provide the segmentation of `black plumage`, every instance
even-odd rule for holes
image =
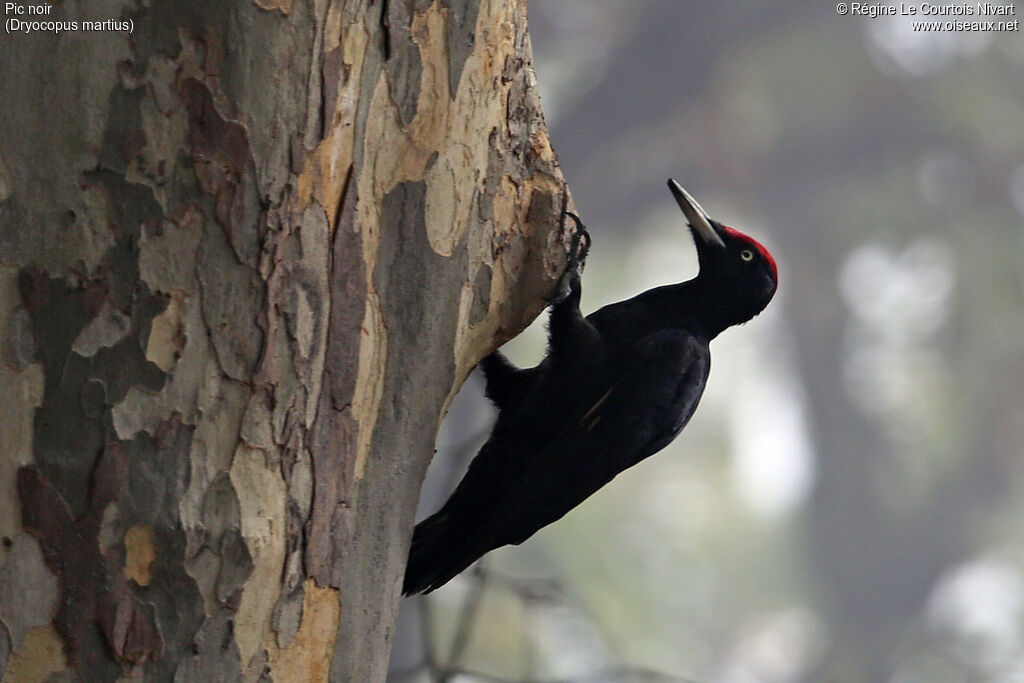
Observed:
[[[578,238],[559,292],[550,309],[548,353],[536,368],[516,369],[499,351],[487,356],[480,364],[486,378],[486,394],[501,411],[491,434],[474,459],[463,479],[442,509],[415,527],[403,588],[405,594],[430,592],[448,581],[485,553],[506,544],[519,544],[545,526],[559,519],[622,471],[667,446],[686,425],[701,398],[710,368],[709,342],[727,327],[745,322],[763,310],[777,290],[777,269],[771,254],[754,239],[712,220],[678,183],[670,179],[669,186],[690,223],[700,262],[699,274],[687,282],[655,288],[582,317],[579,307],[581,292],[579,269],[590,240],[578,222]]]

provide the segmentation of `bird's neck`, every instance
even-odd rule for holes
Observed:
[[[665,322],[666,327],[685,329],[696,335],[710,341],[727,328],[749,320],[751,315],[741,310],[741,302],[727,282],[714,282],[706,278],[699,276],[688,281],[651,290],[653,295],[651,303],[658,317]]]

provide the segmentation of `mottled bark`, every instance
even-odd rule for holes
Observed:
[[[56,4],[54,13],[65,19],[131,18],[135,33],[8,35],[0,43],[0,245],[0,386],[0,672],[13,682],[58,673],[94,682],[132,675],[154,680],[383,680],[418,489],[446,406],[477,359],[525,326],[539,312],[564,264],[567,242],[557,223],[567,193],[548,140],[533,83],[525,3],[506,0],[281,0],[121,3]]]

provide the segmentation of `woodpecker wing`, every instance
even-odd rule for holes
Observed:
[[[648,336],[629,354],[627,363],[618,373],[605,379],[602,391],[593,391],[587,401],[581,402],[559,432],[541,450],[518,462],[518,472],[507,481],[506,488],[493,504],[494,513],[500,517],[491,523],[505,528],[507,535],[503,543],[520,543],[541,528],[560,518],[624,470],[659,451],[677,436],[693,413],[700,399],[710,367],[710,354],[706,344],[679,330],[667,330]]]
[[[648,336],[640,343],[630,368],[588,412],[584,427],[592,434],[594,447],[613,463],[614,475],[661,450],[676,437],[691,417],[701,397],[710,369],[710,352],[707,344],[680,330],[665,330]]]
[[[662,449],[679,433],[694,411],[702,393],[711,362],[707,345],[677,329],[650,334],[611,366],[617,369],[604,375],[588,389],[584,401],[578,396],[561,396],[563,416],[558,430],[543,437],[516,430],[514,424],[498,427],[474,459],[461,483],[440,511],[416,527],[404,589],[406,593],[430,590],[445,583],[483,554],[502,545],[521,543],[541,528],[561,518],[622,471]],[[528,414],[519,416],[515,422],[531,419]]]

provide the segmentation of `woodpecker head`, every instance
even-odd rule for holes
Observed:
[[[727,316],[729,325],[746,321],[760,313],[768,304],[776,291],[778,279],[776,262],[768,250],[756,240],[712,219],[677,181],[669,178],[668,185],[676,200],[688,220],[697,250],[700,267],[699,279],[704,281],[712,288],[714,303]]]

